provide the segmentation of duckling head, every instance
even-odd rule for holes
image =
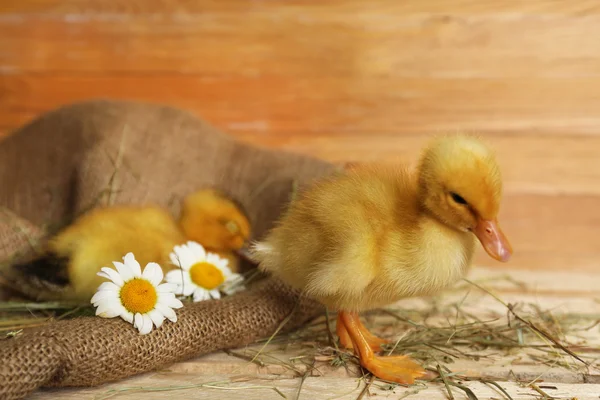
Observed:
[[[250,234],[250,224],[248,219],[237,204],[223,194],[213,189],[204,189],[190,194],[183,199],[179,224],[185,235],[189,239],[197,242],[209,249],[220,251],[238,250],[244,246]]]
[[[425,148],[418,165],[418,186],[420,203],[430,214],[449,226],[462,231],[471,231],[477,237],[488,254],[495,259],[504,262],[508,261],[513,251],[510,244],[500,228],[497,220],[502,192],[502,184],[501,173],[493,151],[477,138],[464,135],[437,137]]]

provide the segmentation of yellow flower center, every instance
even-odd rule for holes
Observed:
[[[157,293],[155,288],[148,280],[136,278],[125,283],[120,291],[120,296],[122,304],[129,312],[142,314],[151,311],[155,306],[157,302]]]
[[[191,279],[195,284],[208,290],[211,290],[217,287],[223,283],[225,279],[223,273],[217,267],[210,263],[206,262],[200,262],[191,266],[190,271],[190,275]]]

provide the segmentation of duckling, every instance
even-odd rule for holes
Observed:
[[[477,239],[492,258],[504,262],[509,260],[513,250],[497,222],[502,190],[501,174],[493,151],[477,138],[464,135],[435,137],[423,151],[415,171],[403,164],[395,165],[369,164],[357,165],[317,181],[298,196],[263,239],[252,244],[249,251],[261,270],[271,274],[330,308],[338,311],[337,332],[341,344],[357,353],[362,366],[379,378],[407,385],[427,375],[424,369],[407,356],[375,356],[386,341],[370,333],[360,321],[359,312],[385,306],[404,298],[434,294],[458,281],[470,270]]]
[[[182,206],[179,221],[182,230],[188,240],[192,240],[201,244],[209,251],[216,253],[229,260],[232,270],[239,271],[239,264],[238,251],[244,249],[250,236],[251,230],[249,219],[245,214],[242,207],[233,200],[215,189],[205,189],[191,194],[185,197]]]
[[[239,259],[232,253],[244,244],[250,232],[250,224],[240,208],[222,194],[212,189],[204,189],[184,197],[180,218],[177,222],[166,209],[156,206],[122,206],[100,207],[86,213],[49,240],[42,255],[30,261],[13,266],[10,275],[17,275],[22,291],[38,300],[63,300],[86,303],[104,280],[96,275],[102,266],[111,266],[113,261],[119,261],[127,252],[132,252],[140,263],[156,262],[161,265],[165,273],[176,267],[169,262],[169,255],[175,246],[190,240],[196,241],[229,260],[232,271],[237,272]]]

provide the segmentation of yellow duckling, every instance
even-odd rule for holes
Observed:
[[[455,283],[467,273],[470,268],[477,238],[491,257],[504,262],[508,261],[513,250],[497,223],[502,188],[501,173],[492,151],[476,138],[458,135],[438,138],[432,141],[422,154],[416,171],[412,172],[405,166],[374,165],[353,167],[341,173],[322,179],[297,197],[275,227],[264,239],[252,246],[252,256],[261,270],[269,272],[330,308],[338,311],[337,331],[341,344],[356,351],[362,365],[379,378],[405,384],[413,383],[414,379],[425,376],[425,370],[407,356],[378,356],[374,354],[385,341],[371,334],[360,322],[358,312],[388,305],[406,297],[434,294]]]
[[[113,261],[120,261],[126,253],[132,252],[143,267],[150,262],[157,262],[165,272],[177,267],[170,264],[169,255],[175,246],[193,240],[205,246],[209,251],[216,252],[230,261],[230,270],[237,272],[239,259],[232,253],[244,244],[250,233],[250,223],[239,207],[234,202],[215,190],[207,189],[190,194],[183,200],[180,220],[176,221],[166,209],[156,206],[117,206],[97,208],[86,213],[49,240],[43,255],[31,261],[13,266],[10,275],[17,274],[20,288],[26,295],[41,300],[63,300],[88,302],[104,279],[96,275],[104,265],[111,267]]]
[[[218,191],[209,189],[195,192],[185,197],[182,205],[179,224],[186,238],[202,244],[208,251],[216,253],[229,260],[230,267],[234,273],[239,270],[239,259],[236,255],[237,251],[243,248],[247,242],[251,232],[250,222],[243,212],[242,207]]]

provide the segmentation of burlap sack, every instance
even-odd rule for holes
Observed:
[[[273,223],[285,206],[295,182],[301,185],[316,177],[333,171],[335,166],[308,157],[256,148],[236,141],[186,112],[158,105],[109,101],[91,101],[67,106],[45,114],[0,142],[0,262],[30,256],[33,244],[87,209],[99,204],[134,204],[153,203],[170,207],[174,214],[179,213],[179,203],[174,200],[202,187],[217,187],[242,204],[252,223],[254,237],[260,237]],[[300,296],[276,280],[266,279],[245,292],[217,301],[202,302],[177,310],[179,322],[166,324],[148,335],[140,336],[122,320],[84,317],[52,323],[39,329],[28,329],[15,338],[0,340],[0,399],[19,399],[41,386],[78,386],[95,385],[160,368],[174,362],[221,349],[244,345],[271,334],[288,315],[293,315],[283,330],[294,329],[322,311],[322,306]]]

